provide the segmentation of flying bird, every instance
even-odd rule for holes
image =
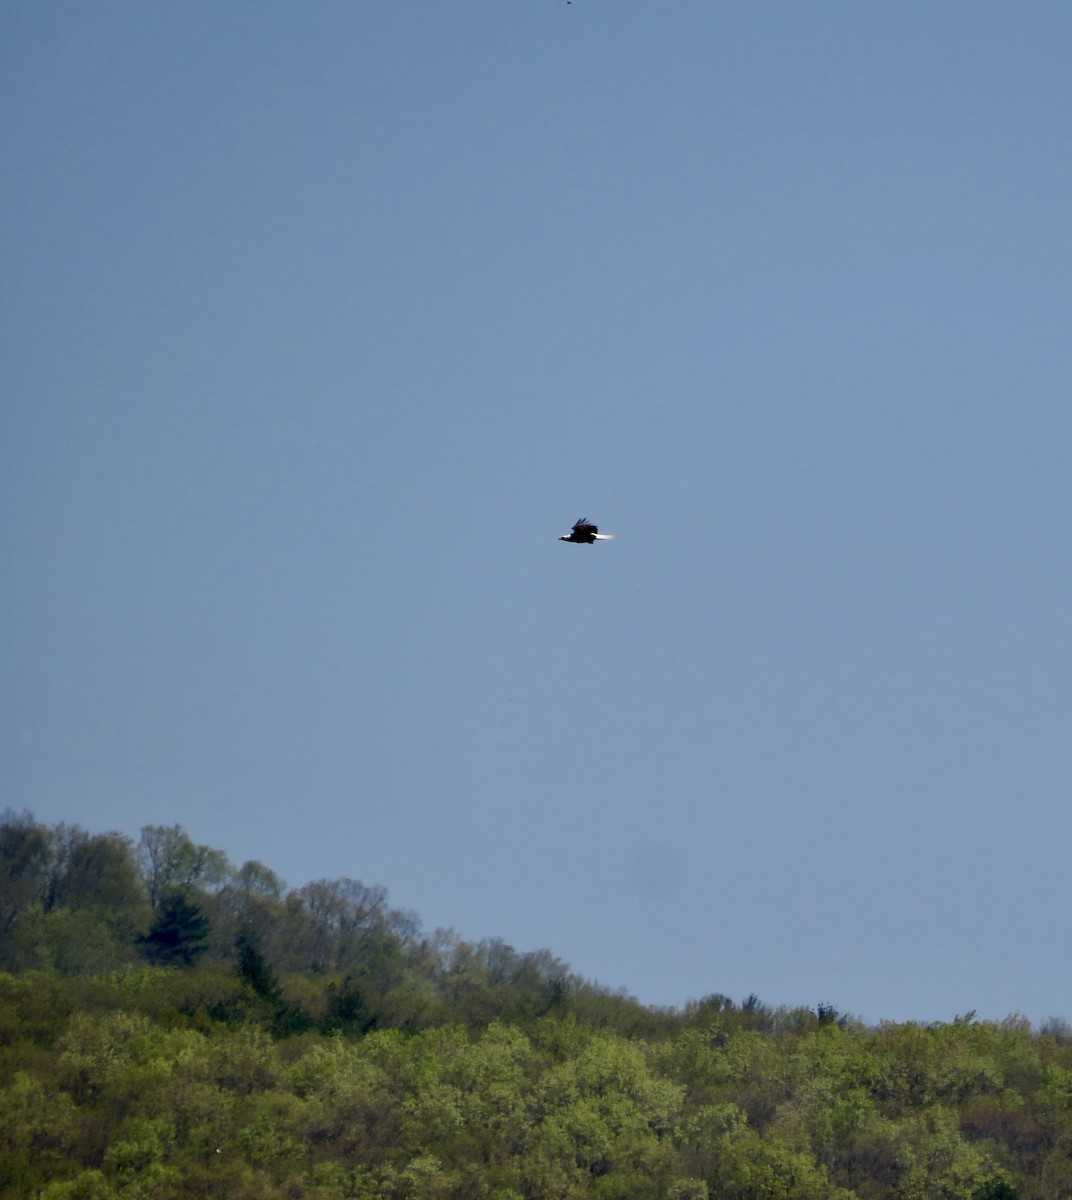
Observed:
[[[573,526],[570,534],[561,536],[558,540],[581,544],[592,544],[597,541],[604,540],[613,540],[613,535],[599,533],[596,525],[589,523],[586,517],[582,517]]]

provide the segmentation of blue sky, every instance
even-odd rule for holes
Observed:
[[[98,830],[180,822],[195,839],[268,864],[292,884],[347,875],[382,884],[427,925],[553,951],[584,975],[658,1005],[717,992],[786,1005],[827,1003],[869,1019],[950,1020],[956,1013],[1072,1017],[1070,919],[1072,368],[1072,11],[1067,4],[489,0],[290,4],[3,4],[3,465],[2,803]],[[583,514],[617,536],[592,548],[555,540]]]

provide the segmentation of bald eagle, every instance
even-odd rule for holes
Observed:
[[[571,534],[560,536],[558,540],[581,544],[592,544],[596,541],[605,540],[613,540],[613,535],[599,534],[597,526],[588,522],[587,518],[583,517],[572,526]]]

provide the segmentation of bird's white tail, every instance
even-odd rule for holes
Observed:
[[[593,535],[596,540],[614,540],[614,535],[602,534],[597,534]]]

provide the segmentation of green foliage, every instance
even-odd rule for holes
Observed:
[[[581,980],[545,950],[523,955],[499,940],[470,944],[448,932],[424,936],[412,915],[389,909],[384,891],[353,880],[324,881],[290,892],[268,868],[250,861],[233,873],[221,853],[193,844],[179,827],[146,827],[138,849],[120,835],[38,826],[27,813],[0,820],[0,1025],[0,1200],[217,1200],[411,1200],[1067,1200],[1072,1194],[1072,1038],[1059,1020],[1035,1032],[1021,1017],[988,1024],[969,1014],[947,1024],[862,1027],[828,1004],[786,1011],[713,994],[679,1012],[655,1011]]]
[[[143,828],[137,852],[138,864],[147,889],[150,902],[155,909],[164,895],[177,891],[184,892],[194,887],[211,888],[222,883],[230,872],[230,864],[222,852],[207,846],[194,844],[182,828],[177,825],[170,827],[148,825]]]
[[[6,935],[24,910],[33,904],[42,900],[51,856],[48,829],[37,824],[30,813],[19,814],[9,809],[0,818],[0,934]]]
[[[46,912],[39,904],[24,911],[8,945],[9,961],[16,966],[53,970],[66,974],[81,974],[115,969],[133,960],[133,949],[130,939],[119,934],[111,923],[103,920],[94,912],[84,909],[61,908]]]
[[[115,1200],[117,1194],[101,1171],[93,1168],[81,1172],[72,1179],[52,1182],[39,1193],[40,1200]]]

